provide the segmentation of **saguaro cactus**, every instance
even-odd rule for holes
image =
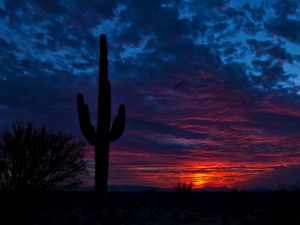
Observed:
[[[108,173],[109,159],[109,153],[110,143],[118,139],[122,134],[124,130],[126,113],[124,104],[119,106],[118,114],[111,125],[111,90],[110,83],[108,79],[108,68],[107,45],[105,35],[100,35],[100,55],[99,62],[100,66],[99,71],[99,79],[98,102],[98,110],[97,129],[94,128],[91,122],[90,118],[88,105],[84,103],[84,98],[82,94],[77,94],[77,103],[80,127],[84,136],[89,143],[95,147],[95,191],[98,193],[105,193],[107,190]]]

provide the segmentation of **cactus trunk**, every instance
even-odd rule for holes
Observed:
[[[107,189],[108,181],[109,161],[109,147],[110,143],[105,143],[105,142],[95,146],[95,191],[98,193],[106,193]]]
[[[108,79],[108,68],[107,45],[105,35],[100,35],[100,50],[99,65],[100,63],[99,74],[98,107],[97,130],[92,126],[89,113],[89,109],[84,100],[83,95],[79,94],[77,96],[77,103],[80,127],[83,134],[89,143],[95,147],[95,191],[98,193],[105,193],[107,190],[108,179],[109,163],[109,151],[111,142],[119,139],[123,132],[125,127],[125,123],[126,113],[124,104],[119,106],[118,114],[111,125],[111,92],[110,83]]]

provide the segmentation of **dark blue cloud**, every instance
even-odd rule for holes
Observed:
[[[285,18],[278,17],[271,21],[265,25],[268,30],[270,31],[271,35],[276,35],[281,36],[286,39],[292,42],[299,44],[300,38],[299,27],[300,29],[300,21],[298,20],[293,19]]]
[[[285,151],[299,151],[299,98],[298,54],[295,47],[299,44],[299,17],[298,1],[289,0],[284,3],[276,0],[264,3],[257,1],[245,1],[238,5],[236,1],[218,0],[192,1],[179,0],[173,1],[143,1],[133,0],[111,1],[34,1],[10,1],[6,0],[0,10],[0,126],[9,125],[12,120],[30,121],[70,132],[81,138],[78,126],[75,97],[79,91],[85,95],[95,123],[96,115],[97,89],[98,37],[101,32],[107,34],[109,49],[109,69],[113,95],[113,112],[115,112],[119,103],[125,103],[128,109],[128,123],[125,136],[112,147],[124,150],[124,154],[141,151],[154,158],[170,154],[184,166],[185,171],[196,170],[188,167],[202,161],[219,165],[216,169],[233,167],[243,163],[261,163],[258,165],[245,167],[244,170],[250,174],[276,167],[283,164],[279,156]],[[287,153],[285,157],[285,165],[293,164]],[[236,178],[228,176],[228,185]],[[264,167],[263,160],[269,163],[269,168]],[[130,177],[130,166],[125,177]],[[127,166],[135,163],[129,161]],[[193,158],[188,160],[189,153]],[[126,167],[126,160],[122,165]]]

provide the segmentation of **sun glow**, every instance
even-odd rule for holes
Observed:
[[[200,173],[196,173],[192,175],[193,177],[193,181],[192,181],[194,189],[195,188],[202,188],[206,186],[207,182],[209,179],[209,175],[207,174]]]

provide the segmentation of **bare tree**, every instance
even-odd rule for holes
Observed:
[[[20,190],[47,190],[57,188],[65,188],[74,186],[80,184],[79,175],[85,171],[85,163],[83,159],[84,153],[83,149],[84,143],[77,141],[70,135],[65,134],[61,132],[54,132],[44,127],[35,127],[30,123],[26,124],[14,123],[10,129],[5,129],[0,135],[0,184],[2,188]]]

